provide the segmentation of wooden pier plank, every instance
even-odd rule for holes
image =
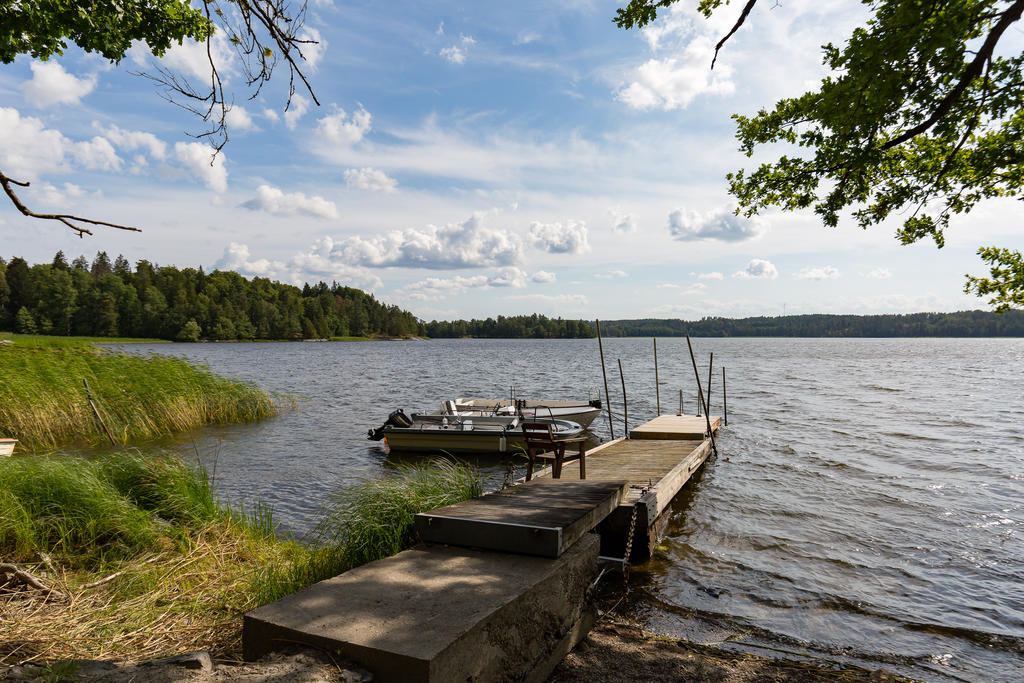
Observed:
[[[702,439],[706,436],[708,420],[703,416],[677,415],[662,415],[634,428],[630,432],[630,439],[647,440],[677,440]],[[721,425],[721,417],[711,416],[710,421],[712,430],[717,431]]]

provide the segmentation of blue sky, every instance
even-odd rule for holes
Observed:
[[[33,184],[20,195],[36,211],[64,211],[144,228],[141,234],[100,229],[82,241],[61,225],[24,219],[7,203],[0,204],[0,254],[47,262],[59,248],[71,257],[100,250],[166,265],[229,269],[295,283],[323,280],[359,286],[428,320],[535,312],[566,317],[637,318],[939,311],[981,307],[983,302],[962,293],[963,274],[985,271],[974,251],[987,243],[1022,249],[1015,201],[993,201],[954,221],[942,251],[930,243],[901,247],[894,238],[896,223],[862,231],[848,221],[828,230],[810,214],[770,212],[750,220],[733,216],[724,175],[770,156],[747,159],[737,151],[731,113],[749,113],[807,89],[822,76],[819,44],[842,40],[863,17],[863,7],[848,0],[800,0],[758,7],[709,70],[712,47],[736,18],[732,7],[707,22],[687,6],[673,8],[646,30],[623,31],[612,24],[616,2],[384,3],[319,1],[310,3],[306,27],[322,43],[310,52],[309,74],[321,107],[300,91],[286,112],[285,72],[253,101],[230,58],[221,67],[235,98],[230,143],[211,168],[208,149],[185,133],[201,131],[200,122],[164,101],[149,82],[130,73],[147,67],[141,48],[116,66],[76,50],[45,63],[26,58],[0,68],[0,170]],[[201,74],[203,54],[195,45],[170,52],[163,64],[184,74]]]

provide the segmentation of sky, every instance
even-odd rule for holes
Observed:
[[[91,259],[100,250],[162,265],[226,270],[293,283],[326,281],[359,287],[426,320],[535,313],[573,318],[698,318],[815,313],[895,313],[985,308],[985,301],[962,293],[965,273],[986,274],[975,250],[989,244],[1022,249],[1017,201],[995,199],[952,221],[943,250],[930,242],[902,247],[894,237],[897,221],[861,230],[850,219],[828,229],[812,214],[769,211],[749,219],[734,215],[725,174],[775,158],[782,149],[765,150],[748,159],[738,150],[732,114],[749,114],[813,87],[823,76],[820,45],[841,41],[866,18],[861,4],[846,0],[796,0],[759,4],[710,69],[713,46],[734,22],[740,7],[727,6],[709,21],[681,2],[644,30],[621,30],[612,23],[617,2],[589,1],[490,3],[310,0],[305,31],[320,44],[305,50],[308,75],[320,105],[300,89],[287,108],[286,71],[253,99],[223,40],[213,45],[235,106],[229,116],[230,142],[211,165],[201,121],[164,100],[151,82],[136,73],[154,68],[144,45],[136,45],[118,65],[73,47],[45,63],[24,56],[0,68],[0,171],[32,184],[19,195],[34,211],[71,213],[143,228],[140,234],[100,228],[82,240],[61,224],[24,218],[7,202],[0,203],[0,255],[47,263],[57,250]],[[161,65],[191,78],[209,78],[203,46],[185,44],[168,53]]]

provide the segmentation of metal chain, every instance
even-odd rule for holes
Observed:
[[[628,531],[623,561],[623,568],[622,572],[623,578],[623,589],[626,594],[629,590],[629,574],[631,550],[633,541],[638,514],[639,504],[634,504],[633,511]]]

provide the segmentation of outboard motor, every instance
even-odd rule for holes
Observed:
[[[589,400],[589,405],[594,408],[601,409],[602,406],[602,402],[600,398],[596,398],[598,399],[593,399]]]
[[[369,429],[367,439],[375,441],[379,441],[383,439],[385,435],[385,429],[388,425],[402,428],[412,426],[413,422],[404,412],[402,409],[397,409],[390,414],[384,424],[380,427],[376,429]]]

